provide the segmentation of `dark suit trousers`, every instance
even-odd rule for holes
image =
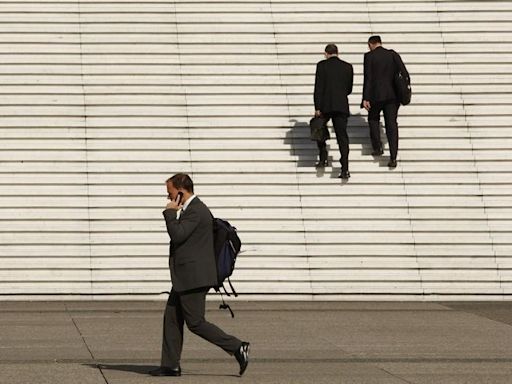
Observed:
[[[181,355],[183,344],[183,326],[185,322],[191,332],[218,346],[231,355],[238,350],[242,342],[238,339],[225,333],[221,329],[205,320],[205,300],[208,289],[198,289],[181,293],[171,290],[167,303],[164,316],[163,336],[161,366],[174,368],[180,364]]]
[[[394,101],[390,102],[384,103],[372,103],[371,108],[368,114],[368,121],[370,129],[370,136],[373,149],[376,150],[383,148],[380,137],[380,128],[379,124],[381,111],[383,111],[385,123],[386,134],[388,141],[390,153],[390,158],[395,161],[397,157],[399,139],[397,119],[398,111],[400,105]]]
[[[319,150],[319,159],[320,163],[326,162],[328,158],[328,153],[327,148],[326,141],[317,141],[317,146]]]
[[[341,157],[340,159],[341,167],[342,171],[348,171],[349,164],[348,160],[349,150],[349,138],[347,132],[347,126],[348,116],[342,113],[329,113],[324,115],[326,121],[332,120]],[[327,160],[327,156],[326,141],[322,142],[317,142],[320,157],[320,161]]]

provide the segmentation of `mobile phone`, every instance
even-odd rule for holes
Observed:
[[[180,204],[183,198],[183,194],[182,192],[178,192],[176,199],[176,203],[179,204]]]

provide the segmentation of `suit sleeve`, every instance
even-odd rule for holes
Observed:
[[[349,86],[347,90],[347,95],[350,95],[352,93],[353,89],[353,67],[354,66],[350,65],[349,76]]]
[[[368,54],[365,54],[364,59],[364,72],[363,93],[363,100],[370,100],[370,91],[372,83],[372,79],[371,66],[370,59]]]
[[[177,218],[177,212],[172,209],[167,209],[163,211],[163,214],[166,222],[167,230],[171,240],[175,244],[180,244],[186,241],[194,231],[200,222],[200,216],[198,212],[189,208],[185,214],[182,213],[183,215],[179,221]]]
[[[318,63],[316,69],[315,81],[314,92],[314,98],[315,110],[321,110],[322,102],[322,97],[324,90],[324,77],[323,72],[321,69],[320,63]]]

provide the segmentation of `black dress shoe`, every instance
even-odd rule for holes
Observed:
[[[388,163],[388,167],[391,168],[396,168],[397,166],[397,161],[395,160],[390,160]]]
[[[181,376],[181,369],[179,366],[175,368],[165,367],[160,367],[157,369],[150,371],[149,374],[153,376]]]
[[[346,171],[342,171],[339,175],[338,178],[345,179],[349,179],[350,177],[350,172]]]
[[[380,156],[384,153],[382,147],[381,149],[375,150],[370,154],[373,156]]]
[[[328,165],[328,161],[326,160],[322,161],[320,161],[315,164],[316,169],[317,168],[321,168],[329,166]]]
[[[240,376],[242,376],[246,369],[248,365],[249,361],[249,355],[250,343],[246,342],[242,342],[241,346],[239,348],[235,353],[234,355],[240,366],[240,370],[239,372]]]

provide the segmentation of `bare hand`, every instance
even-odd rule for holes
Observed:
[[[320,110],[316,110],[315,113],[315,117],[321,117],[322,114]]]
[[[368,112],[371,108],[371,106],[370,101],[366,100],[363,100],[363,106]]]
[[[168,202],[166,206],[166,209],[172,209],[176,211],[177,211],[183,207],[183,204],[180,203],[179,204],[177,200],[168,200]]]

